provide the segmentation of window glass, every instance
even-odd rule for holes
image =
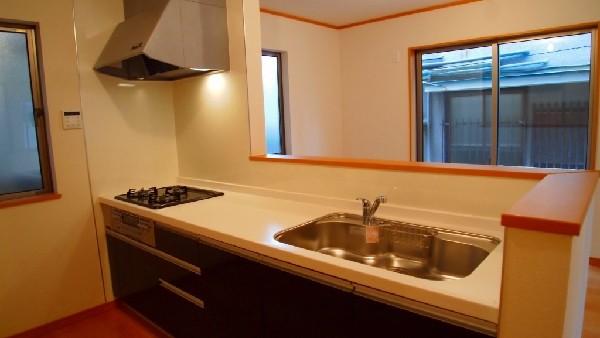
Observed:
[[[500,66],[499,73],[499,104],[498,163],[505,165],[550,168],[586,169],[588,148],[590,75],[592,38],[591,33],[564,36],[558,36],[503,44],[499,45]]]
[[[588,167],[590,134],[590,101],[592,58],[592,32],[583,32],[540,37],[508,42],[492,42],[488,45],[471,48],[460,46],[442,51],[422,52],[417,60],[421,75],[418,85],[420,98],[418,115],[423,118],[418,128],[421,141],[418,159],[428,162],[487,164],[549,168],[584,169]]]
[[[490,164],[490,106],[492,63],[492,50],[490,46],[483,46],[474,48],[453,50],[435,53],[428,53],[422,54],[422,115],[423,161],[432,162]]]
[[[0,195],[39,190],[43,188],[42,174],[35,119],[27,39],[26,33],[0,31],[0,159]]]
[[[280,57],[274,53],[270,53],[262,55],[262,72],[264,100],[265,120],[267,151],[268,154],[284,154],[284,138],[282,134],[283,128],[283,116],[281,100],[281,85],[280,81],[281,77],[280,71],[281,67],[280,62]]]

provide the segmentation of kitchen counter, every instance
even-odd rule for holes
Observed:
[[[389,294],[466,316],[493,326],[498,323],[500,291],[502,271],[503,243],[497,246],[472,274],[462,279],[439,281],[427,280],[349,261],[277,242],[273,236],[277,232],[334,212],[361,213],[360,202],[287,193],[245,189],[239,187],[196,182],[196,187],[224,191],[224,196],[157,210],[150,209],[113,199],[114,194],[99,197],[101,204],[134,213],[191,233],[281,261],[351,282],[375,291]],[[381,207],[376,217],[405,221],[420,224],[490,235],[503,240],[503,229],[497,219],[493,219],[406,208],[389,204]]]

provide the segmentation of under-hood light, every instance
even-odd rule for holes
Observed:
[[[130,83],[118,83],[117,86],[120,87],[125,87],[129,88],[134,87],[137,85]]]
[[[198,71],[207,72],[212,70],[210,69],[194,68],[193,68],[188,68],[195,71]]]

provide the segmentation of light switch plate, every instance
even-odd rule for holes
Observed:
[[[67,130],[72,129],[81,129],[82,127],[81,116],[81,112],[75,111],[63,111],[63,129]]]

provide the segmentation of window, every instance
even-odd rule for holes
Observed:
[[[281,53],[267,51],[263,51],[262,56],[262,71],[264,100],[265,120],[267,151],[268,154],[286,154],[285,137],[282,79],[282,60]]]
[[[422,51],[417,54],[417,97],[419,160],[427,162],[486,164],[548,168],[583,169],[589,167],[591,134],[591,75],[593,51],[592,44],[594,31],[585,31],[511,41],[498,41],[472,46],[459,46],[442,50]]]
[[[50,177],[50,169],[43,108],[36,51],[35,29],[27,27],[0,25],[0,159],[0,200],[27,196],[52,191],[52,183]]]

